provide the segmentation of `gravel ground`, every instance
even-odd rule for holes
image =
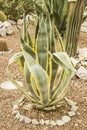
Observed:
[[[70,85],[71,86],[67,96],[70,99],[76,102],[79,108],[76,115],[73,117],[72,117],[71,121],[63,126],[57,126],[53,127],[49,126],[44,126],[46,125],[40,126],[41,125],[36,126],[31,124],[25,124],[21,122],[20,123],[17,119],[16,120],[12,114],[12,106],[13,102],[22,96],[22,93],[18,90],[14,90],[8,91],[1,88],[0,89],[0,126],[0,130],[87,130],[87,81],[74,78],[76,79],[73,79]],[[8,48],[13,50],[11,53],[7,54],[0,54],[0,83],[4,81],[8,80],[7,73],[7,68],[8,62],[10,58],[12,55],[20,50],[20,37],[21,31],[19,31],[14,25],[14,34],[11,35],[6,37],[6,39],[8,43]],[[29,117],[38,119],[42,118],[47,119],[53,120],[52,119],[56,120],[61,118],[61,116],[66,114],[69,109],[69,107],[65,102],[62,106],[62,107],[55,111],[47,112],[35,110],[35,109],[25,112],[22,110],[21,112]],[[13,76],[19,80],[22,80],[23,82],[23,77],[20,71],[19,67],[17,63],[14,63],[11,67],[12,73],[13,71]],[[80,34],[79,43],[79,47],[87,47],[87,33],[82,33]],[[33,38],[34,35],[34,26],[31,25],[29,28],[30,33]]]

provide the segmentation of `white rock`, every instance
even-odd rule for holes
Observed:
[[[32,16],[28,14],[27,16],[26,14],[26,22],[30,20],[28,19]]]
[[[10,49],[12,50],[5,51],[1,51],[0,54],[7,54],[12,52],[14,50]]]
[[[50,121],[48,120],[46,120],[44,121],[45,125],[49,125],[50,123]]]
[[[29,105],[25,105],[22,107],[26,110],[31,110],[33,107],[31,103],[27,104]]]
[[[73,105],[70,110],[74,111],[74,112],[78,110],[78,107],[74,105]]]
[[[87,11],[84,11],[83,15],[86,16],[87,16]],[[87,6],[86,5],[85,10],[87,10]]]
[[[50,125],[55,126],[56,124],[57,123],[53,120],[51,120],[50,123]]]
[[[3,22],[3,27],[7,28],[7,27],[11,26],[11,23],[7,21]]]
[[[15,117],[15,119],[20,119],[20,113],[18,112]]]
[[[82,32],[86,32],[87,34],[87,27],[85,26],[81,26],[81,30]]]
[[[32,124],[34,125],[38,125],[40,123],[36,120],[38,119],[32,119]]]
[[[22,29],[20,25],[17,25],[17,27],[20,31]]]
[[[87,27],[87,21],[86,21],[81,25]]]
[[[65,124],[66,123],[62,120],[57,120],[56,123],[56,125],[61,126]]]
[[[7,27],[6,32],[7,34],[11,35],[14,31],[12,26],[8,26],[10,27]]]
[[[0,20],[0,28],[3,27],[3,24]]]
[[[74,58],[71,57],[70,59],[74,66],[74,67],[80,62]]]
[[[16,22],[12,20],[8,20],[8,23],[9,21],[12,25],[16,25]]]
[[[10,81],[6,81],[2,83],[1,83],[0,87],[7,90],[14,90],[18,88]],[[18,81],[16,82],[22,87],[23,86],[22,82]]]
[[[22,118],[24,118],[24,122],[27,123],[31,123],[31,119],[25,116]]]
[[[25,116],[21,115],[19,120],[20,122],[24,121],[24,117]]]
[[[65,98],[66,101],[70,106],[75,105],[78,103],[74,102],[66,97]]]
[[[73,111],[69,111],[68,114],[70,117],[74,116],[76,113]]]
[[[13,109],[11,110],[17,110],[18,109],[18,105],[13,105]]]
[[[79,55],[78,56],[81,61],[83,60],[87,60],[87,48],[81,48],[77,49],[79,50]]]
[[[87,61],[81,61],[81,65],[86,68],[87,68]]]
[[[29,15],[26,15],[26,21],[30,21],[29,20],[32,22],[35,22],[35,18],[31,15],[27,14]]]
[[[78,125],[76,122],[75,124],[76,128]]]
[[[13,105],[20,105],[20,103],[22,103],[25,97],[23,96],[21,97],[17,100],[13,102]]]
[[[18,19],[17,21],[17,25],[22,25],[23,23],[23,19]]]
[[[2,36],[6,36],[6,29],[7,28],[3,27],[1,28],[0,29],[0,35]]]
[[[76,74],[80,79],[84,79],[87,80],[87,69],[86,69],[82,66],[77,70]]]
[[[14,115],[18,113],[20,111],[16,110],[13,110],[12,113],[12,115]]]
[[[68,116],[62,116],[62,121],[66,123],[70,121],[72,119]]]
[[[40,125],[44,125],[44,120],[42,118],[39,122]]]

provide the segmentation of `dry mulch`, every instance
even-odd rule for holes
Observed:
[[[41,125],[35,126],[31,124],[25,124],[20,122],[16,119],[14,117],[12,114],[12,106],[13,102],[22,96],[22,93],[18,90],[14,90],[8,91],[1,88],[0,89],[0,126],[0,130],[87,130],[87,81],[74,78],[76,79],[73,79],[70,85],[70,89],[67,96],[70,99],[76,102],[79,108],[77,114],[73,117],[72,117],[71,121],[63,126],[57,126],[53,127],[49,126],[39,126]],[[10,58],[12,55],[20,50],[20,37],[21,31],[19,31],[14,25],[14,34],[11,35],[6,37],[8,44],[8,48],[13,50],[11,53],[7,54],[0,54],[0,83],[4,81],[8,80],[7,72],[7,68],[8,62]],[[55,120],[60,118],[62,114],[63,115],[66,114],[68,109],[66,102],[62,107],[55,111],[50,112],[46,112],[46,113],[42,111],[43,112],[36,110],[32,110],[29,112],[26,113],[28,114],[27,116],[38,119],[38,118],[53,119]],[[11,67],[14,77],[18,79],[23,81],[23,77],[20,71],[19,67],[17,63],[14,63]],[[83,33],[81,32],[79,40],[79,47],[87,47],[87,33]],[[34,26],[31,25],[29,28],[30,33],[33,37],[34,35]],[[42,114],[45,117],[41,117]]]

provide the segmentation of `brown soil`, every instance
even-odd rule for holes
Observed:
[[[76,102],[79,108],[77,114],[73,117],[72,117],[71,121],[63,126],[57,126],[53,127],[47,126],[35,126],[31,124],[20,123],[17,119],[16,120],[12,114],[12,105],[15,100],[16,100],[23,95],[22,94],[19,90],[14,90],[8,91],[1,88],[0,89],[0,126],[0,130],[87,130],[87,81],[74,78],[76,79],[73,79],[70,86],[71,86],[68,94],[67,97],[72,100]],[[7,73],[7,68],[8,62],[10,58],[12,55],[20,50],[20,39],[19,37],[21,33],[21,31],[19,31],[14,25],[14,34],[11,35],[6,37],[6,39],[8,43],[8,47],[11,51],[12,48],[13,50],[11,53],[7,54],[0,54],[0,83],[4,81],[8,80]],[[36,110],[32,110],[24,113],[26,115],[32,118],[41,119],[39,118],[50,119],[50,120],[52,119],[56,120],[60,118],[61,116],[66,114],[69,108],[65,102],[62,106],[62,107],[55,111],[49,112],[45,112]],[[18,79],[23,81],[23,78],[18,65],[17,63],[14,63],[11,67],[14,77]],[[87,47],[87,33],[81,33],[80,35],[79,46],[82,47]],[[29,28],[29,30],[32,36],[34,36],[34,27],[31,25]]]

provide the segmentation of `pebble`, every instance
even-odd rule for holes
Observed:
[[[74,102],[71,100],[65,97],[65,99],[70,106],[75,105],[78,103]]]
[[[79,60],[82,61],[86,61],[87,59],[87,47],[83,47],[85,48],[78,48],[79,52],[79,56],[78,54],[79,57]]]
[[[27,123],[31,123],[31,119],[25,116],[23,117],[24,119],[24,121],[27,125]]]
[[[74,58],[71,57],[70,59],[74,66],[75,67],[78,63],[79,61]]]
[[[3,27],[5,27],[6,28],[11,26],[11,23],[7,21],[3,22]]]
[[[11,35],[14,31],[12,26],[8,26],[10,27],[7,27],[6,34],[7,34]]]
[[[75,126],[77,126],[79,125],[75,123]]]
[[[33,107],[31,103],[27,105],[25,105],[22,107],[26,110],[31,110]]]
[[[87,68],[87,61],[81,61],[81,65],[86,68]]]
[[[10,81],[6,81],[0,84],[2,85],[0,87],[7,90],[14,90],[18,88]],[[16,82],[22,87],[23,85],[23,83],[19,81]]]
[[[24,100],[25,97],[23,96],[17,101],[20,103]]]
[[[62,120],[57,120],[56,123],[57,125],[61,126],[65,124],[66,123]]]
[[[15,117],[15,119],[20,119],[20,115],[21,116],[19,112],[18,112]]]
[[[18,19],[17,21],[17,25],[22,25],[23,23],[23,19]]]
[[[76,75],[81,79],[87,80],[87,69],[82,66],[77,70]]]
[[[0,28],[3,27],[3,22],[0,21]]]
[[[12,27],[10,22],[8,21],[4,21],[6,22],[0,22],[0,35],[2,36],[6,36],[6,34],[10,34],[9,35],[13,33],[13,27]]]
[[[20,122],[24,121],[24,117],[25,116],[21,115],[19,120]]]
[[[50,125],[55,126],[56,124],[57,123],[53,120],[51,120],[50,123]]]
[[[7,28],[3,27],[1,28],[0,29],[0,35],[4,37],[6,36],[6,29]]]
[[[62,116],[62,121],[66,123],[70,121],[72,119],[68,116]]]
[[[23,95],[21,98],[13,102],[13,105],[19,105],[19,107],[22,102],[23,104],[24,97]]]
[[[34,125],[38,125],[40,123],[36,120],[38,119],[32,119],[32,124]]]
[[[42,118],[39,122],[40,125],[44,125],[44,123],[45,123],[43,119]]]
[[[69,111],[68,114],[70,117],[74,116],[76,113],[73,111]]]
[[[76,111],[78,110],[78,107],[74,105],[72,105],[71,110],[75,112]]]
[[[9,21],[12,25],[16,25],[16,22],[12,20],[8,20],[8,23]]]
[[[17,27],[20,31],[22,29],[20,25],[17,25]]]
[[[46,120],[44,121],[45,125],[49,125],[50,123],[50,121],[48,120]]]
[[[12,113],[12,115],[14,115],[18,113],[20,111],[16,110],[13,110]]]
[[[18,109],[18,105],[13,105],[13,110],[17,110]]]

